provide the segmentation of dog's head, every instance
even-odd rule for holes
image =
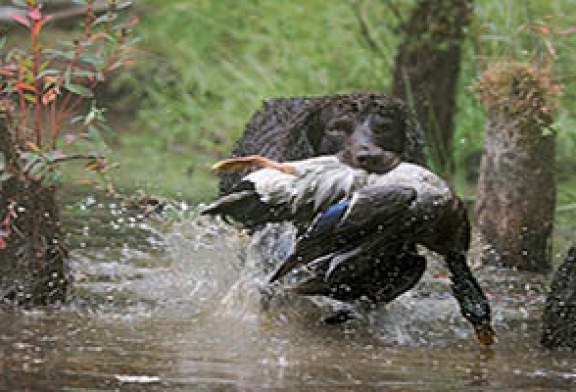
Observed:
[[[401,160],[425,165],[423,149],[423,138],[419,127],[403,103],[388,96],[364,93],[332,96],[312,101],[285,129],[287,138],[285,156],[289,159],[300,159],[312,156],[338,154],[341,160],[351,166],[378,173],[387,171],[393,163]]]
[[[265,102],[264,107],[253,115],[241,138],[236,141],[232,156],[243,156],[256,154],[280,161],[304,159],[320,155],[338,154],[342,160],[356,167],[364,167],[371,171],[379,172],[384,171],[391,161],[399,156],[402,161],[425,165],[424,140],[421,130],[414,116],[402,101],[384,95],[360,92],[360,93],[314,97],[288,98],[271,99]],[[220,176],[220,194],[226,194],[250,169],[237,172],[223,173]]]

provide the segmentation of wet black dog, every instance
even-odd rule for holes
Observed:
[[[275,99],[265,102],[263,109],[254,114],[234,148],[231,156],[244,156],[256,154],[280,161],[304,159],[321,155],[339,154],[343,161],[354,167],[360,167],[372,172],[379,172],[392,152],[401,157],[403,161],[425,165],[424,146],[424,138],[416,121],[403,102],[381,94],[361,93],[334,95],[310,98],[297,98]],[[239,179],[248,172],[241,171],[221,174],[220,193],[225,195]]]
[[[388,159],[397,159],[425,166],[424,139],[417,122],[404,103],[388,96],[368,93],[356,93],[308,98],[273,99],[266,102],[261,110],[254,114],[241,137],[236,143],[232,153],[233,157],[259,155],[278,161],[293,161],[324,155],[338,155],[342,161],[353,167],[358,167],[374,173],[380,173],[391,165]],[[415,247],[409,244],[398,254],[385,256],[387,268],[383,276],[370,274],[366,279],[353,279],[349,286],[356,288],[353,297],[363,296],[370,297],[381,289],[382,284],[390,285],[389,296],[382,300],[386,302],[413,286],[419,279],[425,267],[424,258],[417,254]],[[220,196],[227,195],[250,169],[220,173]],[[267,244],[273,243],[276,249],[284,234],[269,227],[264,237]],[[326,319],[327,322],[343,322],[351,315],[344,311]],[[273,257],[267,255],[264,259],[267,269]],[[334,292],[336,299],[345,300],[351,295],[341,296]]]

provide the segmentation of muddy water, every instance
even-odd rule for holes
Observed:
[[[230,229],[195,219],[168,226],[145,224],[115,211],[116,205],[104,208],[112,213],[112,223],[94,213],[77,221],[72,268],[77,281],[73,303],[65,308],[18,312],[3,311],[0,315],[0,391],[61,391],[110,390],[133,391],[359,391],[392,390],[405,391],[480,390],[485,391],[576,390],[576,354],[550,351],[539,348],[539,319],[542,312],[544,285],[541,278],[529,275],[509,274],[487,269],[478,272],[493,304],[495,324],[499,341],[491,350],[479,347],[468,325],[458,313],[455,302],[448,292],[445,272],[441,264],[433,262],[422,283],[414,290],[389,306],[367,314],[362,319],[340,326],[326,326],[317,322],[332,304],[292,298],[273,299],[264,310],[260,289],[263,278],[253,252],[246,251],[247,239]]]

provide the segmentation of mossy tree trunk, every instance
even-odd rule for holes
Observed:
[[[546,71],[538,70],[526,64],[502,62],[494,65],[484,72],[477,85],[479,96],[487,109],[487,120],[485,128],[485,148],[482,159],[477,194],[477,212],[478,226],[485,244],[484,259],[491,263],[526,270],[543,272],[549,269],[551,258],[551,241],[555,203],[555,132],[549,127],[552,121],[550,96],[553,86]]]
[[[0,112],[0,151],[5,157],[7,171],[13,174],[11,178],[0,183],[0,216],[3,220],[11,210],[13,212],[9,226],[2,228],[10,233],[2,249],[0,249],[0,301],[27,306],[53,304],[65,300],[68,286],[65,259],[65,249],[60,240],[60,223],[54,187],[44,187],[38,182],[27,180],[20,173],[17,152],[19,141],[15,126],[7,112]]]
[[[413,108],[424,131],[434,166],[445,176],[449,178],[453,175],[454,169],[452,150],[454,127],[454,117],[456,105],[456,90],[460,68],[460,56],[466,29],[473,14],[473,0],[420,0],[413,8],[410,18],[401,28],[403,40],[398,49],[395,61],[393,95],[407,101]]]

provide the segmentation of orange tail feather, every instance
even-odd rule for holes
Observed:
[[[270,168],[278,170],[288,174],[292,174],[295,171],[291,165],[284,163],[280,163],[258,155],[250,155],[252,156],[230,158],[216,163],[212,166],[212,170],[217,171],[235,171],[255,166],[263,168]]]

